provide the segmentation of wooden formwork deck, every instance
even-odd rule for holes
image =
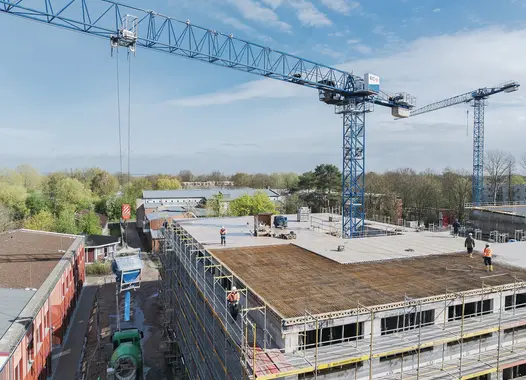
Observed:
[[[302,317],[307,309],[313,315],[357,308],[358,302],[365,306],[374,306],[403,301],[405,295],[412,298],[423,298],[446,293],[467,291],[481,288],[483,284],[493,286],[513,283],[515,279],[522,281],[526,280],[526,270],[496,263],[494,272],[486,273],[481,254],[476,252],[472,259],[465,253],[455,253],[371,262],[347,264],[341,264],[291,244],[209,250],[210,252],[257,294],[269,304],[284,318]]]

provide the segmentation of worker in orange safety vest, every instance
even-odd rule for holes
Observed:
[[[237,320],[237,316],[239,311],[238,307],[239,307],[240,294],[237,291],[237,287],[233,286],[227,297],[227,299],[230,309],[231,314],[234,320]]]
[[[486,243],[486,244],[485,248],[483,252],[484,264],[486,268],[486,271],[493,271],[492,258],[492,251],[489,243]]]

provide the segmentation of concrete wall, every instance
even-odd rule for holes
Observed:
[[[473,210],[471,214],[471,219],[474,227],[482,230],[484,235],[489,235],[490,232],[496,230],[500,233],[509,233],[510,238],[514,238],[515,230],[526,230],[526,217],[521,215],[512,215],[504,213],[488,211],[489,210]]]

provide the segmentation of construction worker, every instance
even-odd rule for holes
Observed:
[[[237,291],[237,287],[233,286],[227,297],[227,299],[230,310],[232,317],[235,321],[237,321],[237,317],[239,310],[239,304],[240,296],[238,292]]]
[[[474,257],[472,255],[474,247],[475,247],[475,241],[472,236],[472,233],[469,233],[468,237],[465,240],[465,247],[466,247],[470,257]]]
[[[486,268],[486,271],[493,271],[492,258],[492,251],[489,243],[486,243],[485,250],[484,248],[483,254],[484,260],[484,264]]]
[[[226,237],[227,231],[225,227],[223,225],[220,230],[221,243],[222,247],[224,245],[226,245]]]
[[[459,233],[460,224],[458,220],[459,219],[455,219],[454,223],[453,224],[453,233],[454,237],[457,237]]]

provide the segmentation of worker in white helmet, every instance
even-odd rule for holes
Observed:
[[[240,295],[237,290],[237,286],[233,286],[231,290],[228,294],[227,299],[231,314],[234,320],[237,320],[237,316],[239,311],[239,305]]]
[[[221,246],[226,245],[226,237],[227,231],[225,227],[223,225],[220,230]]]
[[[472,236],[472,233],[469,233],[468,237],[465,240],[465,246],[470,257],[474,257],[472,255],[474,247],[475,247],[475,241]]]

